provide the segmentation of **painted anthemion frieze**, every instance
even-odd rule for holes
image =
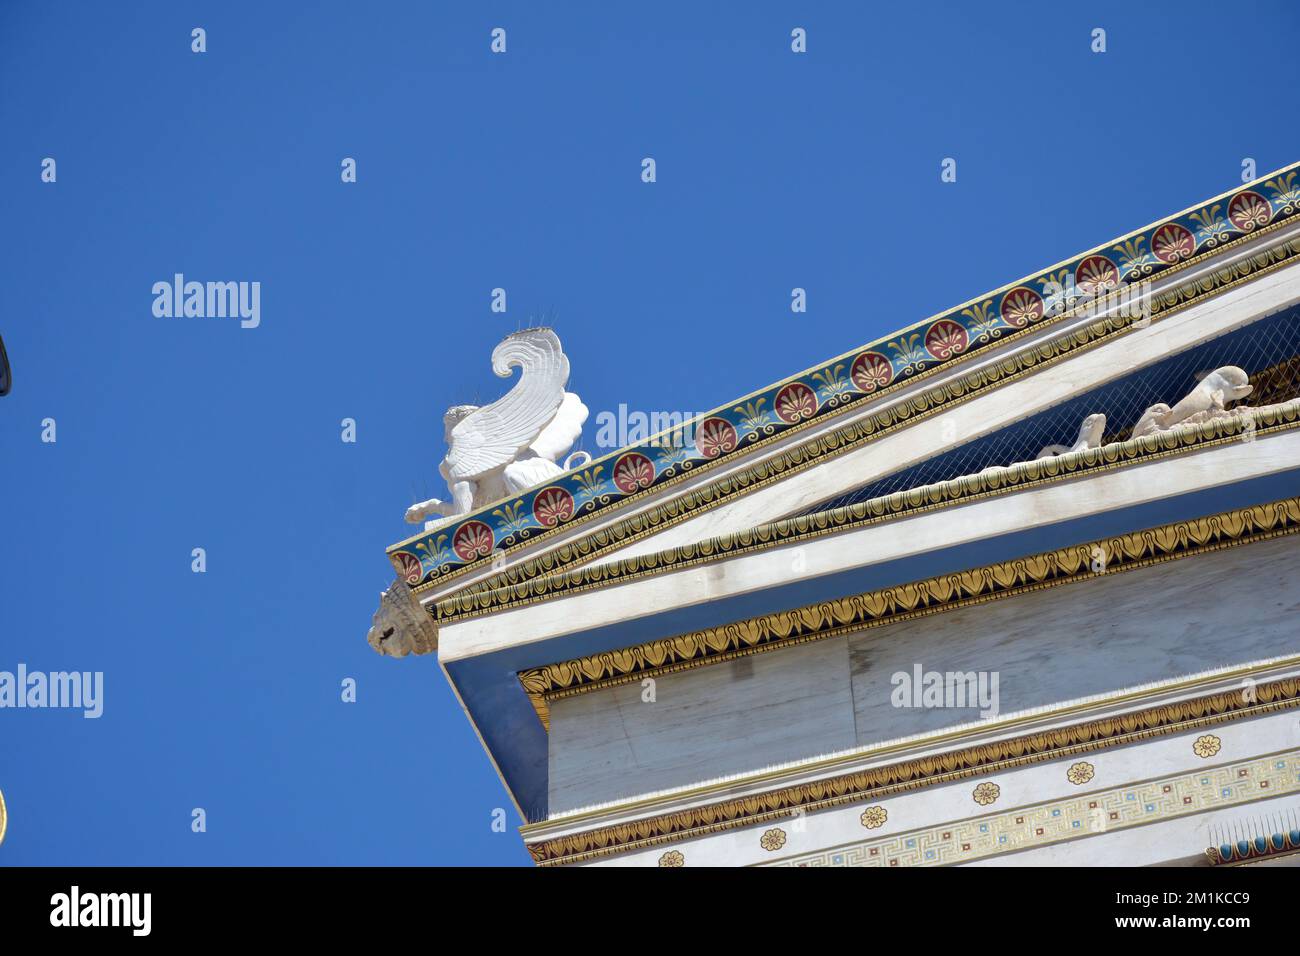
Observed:
[[[1300,163],[788,378],[649,440],[593,459],[576,446],[588,409],[568,387],[570,365],[553,330],[532,328],[505,338],[491,354],[492,371],[515,382],[496,402],[447,411],[440,468],[449,497],[410,504],[404,517],[424,529],[387,549],[398,578],[382,596],[367,641],[386,657],[435,655],[523,820],[521,836],[538,866],[1293,865],[1300,860],[1300,630]]]

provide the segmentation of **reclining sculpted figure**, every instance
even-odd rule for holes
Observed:
[[[1100,446],[1106,423],[1106,415],[1097,413],[1086,417],[1081,424],[1076,442],[1071,446],[1056,444],[1046,446],[1036,455],[1036,460],[1060,455],[1087,449],[1094,449]]]
[[[1226,411],[1225,405],[1249,395],[1253,388],[1249,383],[1247,373],[1235,366],[1223,366],[1205,375],[1191,392],[1172,407],[1160,402],[1149,407],[1132,430],[1131,438],[1139,438],[1172,428],[1177,425],[1197,423],[1234,415],[1235,411]]]

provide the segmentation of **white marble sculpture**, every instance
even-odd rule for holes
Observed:
[[[425,523],[428,530],[501,498],[520,493],[590,461],[590,455],[578,451],[557,465],[579,436],[589,411],[576,394],[565,391],[570,366],[553,329],[535,328],[511,334],[492,351],[492,368],[498,376],[509,377],[514,366],[521,370],[517,383],[505,396],[486,406],[461,405],[449,408],[444,418],[447,453],[439,469],[451,492],[451,500],[430,499],[412,506],[405,513],[406,522],[417,523],[437,514],[442,518]]]
[[[374,650],[382,655],[400,657],[413,653],[419,655],[437,650],[437,630],[430,616],[406,584],[398,580],[380,595],[380,605],[373,617],[366,639]]]
[[[1196,388],[1171,408],[1162,402],[1149,407],[1132,430],[1131,438],[1139,438],[1172,428],[1181,424],[1195,424],[1223,417],[1234,417],[1238,410],[1229,411],[1224,408],[1227,403],[1243,398],[1253,392],[1246,372],[1235,366],[1225,366],[1214,370],[1200,380]]]
[[[1094,449],[1100,446],[1106,423],[1106,415],[1097,413],[1086,417],[1081,424],[1076,442],[1071,447],[1058,444],[1048,445],[1041,449],[1035,459],[1041,459],[1088,449]]]
[[[1204,375],[1193,390],[1173,407],[1160,403],[1149,407],[1132,430],[1130,438],[1139,438],[1161,432],[1180,425],[1194,425],[1218,419],[1250,417],[1261,410],[1279,407],[1275,405],[1254,409],[1244,405],[1228,410],[1225,405],[1251,394],[1253,387],[1249,382],[1247,373],[1235,366],[1224,366]],[[1081,424],[1078,439],[1072,446],[1048,445],[1040,451],[1035,460],[1100,447],[1106,424],[1106,415],[1098,413],[1087,416]],[[984,469],[978,474],[985,475],[1008,470],[1011,466],[994,465]]]

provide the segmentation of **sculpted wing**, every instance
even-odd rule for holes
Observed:
[[[589,413],[588,409],[576,393],[565,392],[559,408],[554,417],[531,444],[532,451],[541,457],[557,463],[567,453],[579,436]]]
[[[444,466],[449,484],[480,478],[508,464],[533,443],[561,406],[569,372],[568,361],[554,332],[549,329],[528,329],[510,336],[493,350],[493,370],[499,377],[510,377],[512,367],[520,367],[521,375],[515,386],[502,398],[471,413],[454,426]]]

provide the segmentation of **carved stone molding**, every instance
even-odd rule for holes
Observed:
[[[1100,719],[873,768],[614,825],[600,826],[570,835],[526,842],[534,863],[545,866],[575,863],[616,853],[646,848],[789,817],[795,811],[806,813],[857,802],[876,801],[886,796],[1106,749],[1300,706],[1300,677],[1257,683],[1254,696],[1231,690]]]
[[[1121,572],[1300,531],[1300,496],[1117,536],[771,614],[620,649],[522,671],[517,676],[544,725],[549,726],[549,701],[789,646],[987,602],[1022,593]]]

